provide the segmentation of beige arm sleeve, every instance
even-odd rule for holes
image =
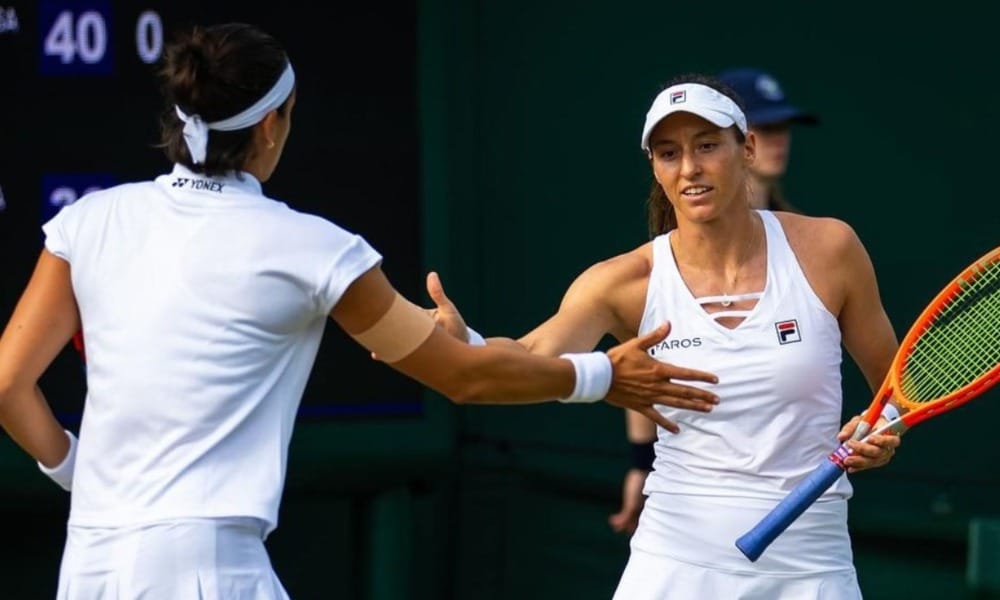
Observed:
[[[368,329],[352,336],[359,344],[374,353],[381,360],[387,363],[394,363],[408,356],[429,338],[435,327],[435,322],[425,311],[397,293],[390,307],[382,317]]]

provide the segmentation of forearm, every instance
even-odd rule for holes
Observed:
[[[626,410],[626,430],[630,448],[630,477],[640,477],[639,473],[647,473],[652,470],[655,459],[655,442],[657,438],[656,424],[647,417],[632,410]],[[641,479],[645,479],[643,474]]]
[[[492,337],[486,339],[486,343],[491,347],[520,352],[529,352],[529,350],[517,340],[501,337]]]
[[[506,356],[489,359],[471,367],[464,376],[475,383],[465,401],[469,403],[484,404],[517,404],[549,401],[570,396],[574,390],[575,375],[573,366],[569,361],[531,355],[519,346],[520,350],[515,355],[504,348]]]
[[[41,390],[36,385],[31,387],[13,388],[0,393],[0,424],[13,440],[37,461],[48,468],[58,466],[66,457],[69,450],[69,441],[62,426],[55,418]]]
[[[455,353],[450,340],[440,336],[433,336],[421,350],[391,365],[458,403],[481,404],[521,404],[541,402],[569,396],[573,392],[575,383],[575,369],[569,361],[532,355],[523,349],[513,351],[504,344],[470,348],[466,346],[461,354]],[[450,365],[446,370],[439,367],[444,364]]]
[[[522,348],[513,350],[502,345],[472,345],[461,343],[438,328],[416,351],[391,365],[398,370],[446,396],[456,403],[489,404],[518,404],[558,400],[562,402],[595,402],[605,398],[609,392],[615,377],[615,368],[608,354],[598,352],[566,354],[558,358],[534,355]]]

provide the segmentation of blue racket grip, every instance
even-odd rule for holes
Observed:
[[[826,461],[820,466],[794,489],[752,529],[736,540],[736,547],[751,561],[756,561],[768,546],[823,493],[844,474],[844,467],[833,459]]]

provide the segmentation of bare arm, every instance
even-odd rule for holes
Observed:
[[[615,259],[594,265],[577,278],[566,293],[556,314],[519,340],[507,338],[489,338],[488,345],[545,356],[557,356],[569,352],[584,352],[592,350],[606,333],[611,333],[620,339],[628,339],[635,334],[636,325],[626,325],[620,315],[629,295],[644,298],[646,271],[642,271],[642,263],[626,255],[625,260]],[[712,374],[658,362],[647,355],[628,352],[632,342],[627,342],[607,351],[616,365],[614,382],[606,400],[613,405],[638,411],[654,422],[673,432],[678,432],[677,426],[651,407],[648,402],[636,403],[634,398],[649,395],[654,370],[662,379],[656,385],[667,394],[660,397],[660,403],[686,409],[708,411],[718,400],[712,393],[698,388],[669,382],[668,379],[683,379],[715,382]],[[428,275],[428,291],[437,306],[432,312],[439,324],[459,340],[467,339],[466,326],[458,310],[445,293],[436,274]],[[644,370],[650,372],[637,383],[635,374]],[[658,338],[664,337],[670,329],[648,334]]]
[[[898,347],[898,341],[890,321],[882,305],[874,269],[868,254],[853,230],[844,225],[830,235],[833,245],[832,255],[837,257],[835,274],[844,282],[846,292],[838,318],[844,346],[858,365],[874,393],[881,385]],[[870,436],[866,442],[847,442],[856,452],[844,462],[852,472],[884,465],[890,460],[901,441],[897,435]],[[856,416],[844,426],[838,437],[842,441],[849,440],[861,419]]]
[[[538,402],[569,396],[574,390],[575,372],[571,363],[565,360],[534,355],[497,346],[472,347],[456,339],[438,327],[414,352],[391,364],[393,368],[458,402],[483,403],[519,403]],[[386,313],[396,293],[380,269],[375,267],[352,283],[330,315],[344,330],[353,335],[367,330]],[[651,379],[662,379],[659,374],[653,373]]]
[[[844,346],[858,365],[873,392],[879,388],[888,370],[898,347],[897,337],[882,304],[873,265],[864,247],[852,230],[844,233],[843,248],[838,254],[843,258],[838,262],[843,270],[840,276],[846,281],[847,292],[838,318]]]
[[[622,502],[619,511],[609,516],[608,522],[612,529],[619,533],[631,534],[636,530],[638,522],[644,503],[643,489],[649,473],[648,469],[633,465],[627,471],[622,484]],[[640,413],[633,411],[625,411],[627,438],[630,444],[652,444],[656,439],[656,423]]]
[[[63,428],[55,418],[37,383],[43,373],[80,327],[78,310],[71,286],[69,263],[43,250],[31,279],[18,304],[0,340],[0,423],[17,444],[46,467],[54,467],[63,461],[69,449],[69,443]]]

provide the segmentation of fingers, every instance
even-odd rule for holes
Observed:
[[[714,406],[720,402],[720,398],[712,391],[688,385],[671,383],[666,376],[662,379],[654,382],[647,382],[642,394],[635,394],[643,404],[653,403],[664,404],[677,408],[700,410],[704,412],[710,412]]]
[[[657,374],[661,379],[659,386],[661,394],[656,401],[678,408],[691,409],[709,413],[716,404],[721,400],[714,392],[702,388],[670,382],[677,379],[704,381],[708,383],[717,383],[717,377],[710,373],[676,367],[676,366],[658,362],[657,369]]]
[[[432,300],[439,308],[452,306],[452,303],[445,293],[439,276],[436,272],[432,271],[428,274],[426,281],[427,291]]]
[[[718,377],[711,373],[703,371],[681,367],[667,363],[660,363],[658,369],[660,373],[664,378],[697,381],[701,381],[714,384],[718,383]]]
[[[631,409],[642,414],[668,431],[675,434],[680,432],[680,428],[676,424],[665,417],[653,408],[649,406],[639,407]]]
[[[849,473],[884,465],[892,459],[901,441],[898,435],[872,435],[864,441],[849,440],[846,445],[852,450],[852,455],[845,460],[845,465],[849,467]]]
[[[633,533],[637,525],[638,517],[636,513],[632,511],[623,510],[623,511],[609,516],[608,522],[612,529],[617,533],[624,533],[629,534]]]
[[[642,336],[636,338],[635,342],[641,349],[646,350],[666,338],[670,331],[671,326],[669,322],[667,322],[648,333]]]
[[[713,393],[702,389],[676,384],[665,384],[663,388],[663,394],[656,399],[656,403],[667,404],[675,408],[688,409],[704,412],[710,412],[721,400]]]
[[[837,438],[839,442],[843,442],[851,438],[861,420],[861,416],[856,416],[846,423],[838,433]]]

